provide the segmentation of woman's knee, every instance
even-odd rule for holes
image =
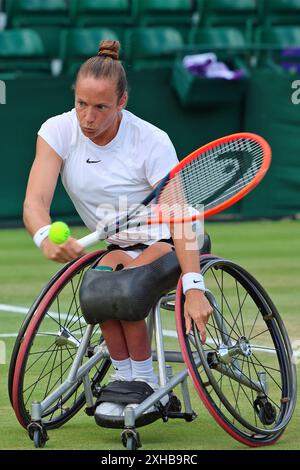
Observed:
[[[103,256],[100,261],[99,260],[98,266],[109,266],[113,269],[115,269],[121,263],[124,267],[132,261],[132,258],[124,252],[120,250],[115,250],[117,251],[110,252]]]

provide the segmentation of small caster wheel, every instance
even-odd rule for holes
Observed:
[[[175,395],[171,395],[170,399],[169,410],[167,411],[177,412],[181,412],[182,408],[181,402],[180,401]]]
[[[41,431],[37,430],[35,431],[34,432],[33,439],[35,448],[44,448],[46,443],[46,439],[43,435]]]
[[[121,437],[122,439],[123,446],[128,450],[136,450],[142,446],[140,439],[139,433],[134,429],[125,429],[122,433]]]
[[[30,423],[27,429],[28,429],[28,433],[30,438],[34,443],[35,448],[44,448],[46,443],[47,442],[49,438],[47,434],[47,432],[43,425],[39,422],[34,422]]]
[[[267,399],[263,397],[258,397],[254,402],[254,408],[262,424],[266,425],[270,425],[274,423],[276,420],[276,410],[275,408]]]
[[[259,418],[262,424],[266,425],[270,425],[274,423],[276,419],[276,410],[274,406],[271,403],[267,402],[259,411]]]
[[[128,437],[127,440],[126,446],[127,450],[137,450],[137,444],[135,439],[131,436],[132,437]]]

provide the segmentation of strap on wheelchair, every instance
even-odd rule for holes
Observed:
[[[130,404],[139,404],[141,403],[154,393],[154,391],[148,383],[141,381],[113,381],[104,386],[101,391],[99,397],[97,401],[97,405],[103,402],[109,402],[127,405]]]

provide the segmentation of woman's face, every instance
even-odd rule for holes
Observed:
[[[75,106],[80,126],[84,135],[100,145],[104,145],[114,138],[119,128],[120,114],[126,103],[127,99],[126,93],[119,101],[117,94],[115,82],[107,79],[96,79],[92,77],[81,77],[76,84],[75,97]]]

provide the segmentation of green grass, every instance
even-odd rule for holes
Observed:
[[[281,314],[293,342],[300,340],[300,307],[299,274],[300,222],[283,221],[281,222],[262,222],[225,224],[213,223],[206,226],[213,240],[213,253],[235,261],[256,277],[268,292]],[[0,303],[25,307],[29,307],[40,290],[57,270],[59,266],[43,258],[24,230],[2,230],[0,234],[0,258],[1,262],[0,281]],[[192,424],[176,420],[163,424],[161,420],[140,430],[144,450],[169,449],[246,449],[222,430],[205,409],[190,383],[193,408],[198,412],[198,417]],[[47,444],[47,449],[122,449],[120,438],[120,430],[110,430],[97,427],[93,420],[80,411],[74,418],[61,428],[50,432],[50,440]],[[1,418],[0,441],[0,449],[33,449],[33,444],[18,423],[10,404],[7,393],[7,377],[9,360],[15,338],[5,338],[7,357],[7,365],[0,365],[0,414]],[[295,414],[285,433],[274,448],[279,450],[300,449],[300,433],[299,428],[300,410],[298,405]],[[0,334],[17,333],[25,316],[13,313],[0,312]],[[164,327],[174,330],[175,326],[172,312],[164,314]],[[73,229],[74,236],[79,237],[87,232],[83,229]],[[167,348],[176,347],[176,340],[167,339]]]

